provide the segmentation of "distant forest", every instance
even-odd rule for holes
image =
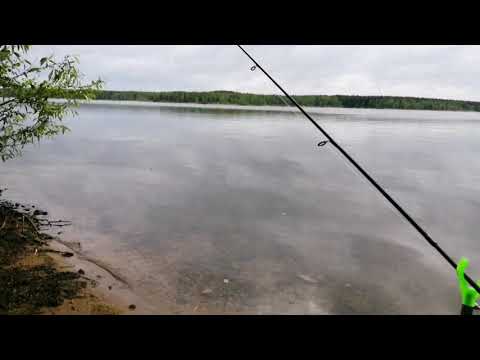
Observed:
[[[443,110],[454,111],[480,111],[480,102],[426,98],[383,96],[330,95],[292,95],[300,105],[310,107],[368,108],[391,109]],[[286,106],[289,101],[285,96],[275,95],[265,95],[227,91],[191,92],[178,91],[164,92],[118,91],[102,90],[96,92],[96,100],[119,100],[157,102],[212,104],[248,105],[259,106]],[[0,97],[9,97],[7,89],[0,89]]]
[[[380,96],[316,95],[299,95],[293,97],[301,106],[316,107],[366,108],[401,109],[438,110],[463,111],[480,111],[480,102],[424,98],[406,97]],[[156,102],[196,103],[203,104],[222,104],[262,106],[266,105],[277,106],[284,106],[289,102],[286,97],[277,95],[264,95],[226,91],[192,92],[175,91],[171,92],[150,92],[128,91],[98,91],[96,99],[101,100],[122,100]]]

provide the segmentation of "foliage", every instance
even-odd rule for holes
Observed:
[[[52,56],[41,58],[38,63],[32,63],[28,58],[29,45],[0,45],[0,158],[4,161],[19,155],[26,144],[31,143],[44,137],[51,137],[60,133],[64,133],[69,129],[61,123],[65,115],[69,113],[75,114],[74,108],[78,103],[78,99],[88,100],[93,98],[96,91],[100,89],[103,83],[100,79],[86,84],[82,84],[81,75],[77,67],[78,59],[69,55],[57,62]],[[52,98],[62,98],[62,101],[51,101]]]
[[[370,108],[399,109],[440,110],[463,111],[480,111],[480,102],[423,98],[407,97],[373,96],[323,95],[302,95],[293,97],[301,106],[318,107]],[[285,106],[289,101],[284,96],[274,95],[264,95],[226,91],[196,92],[184,92],[180,91],[166,92],[115,91],[98,91],[96,98],[106,100],[125,100],[159,102],[176,102],[185,103],[218,104],[252,105],[261,106],[267,105],[276,106]]]

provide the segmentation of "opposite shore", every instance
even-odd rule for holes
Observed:
[[[134,101],[151,102],[231,105],[262,106],[293,106],[284,95],[242,93],[222,90],[216,91],[165,91],[157,92],[100,90],[95,92],[95,99],[100,100]],[[480,102],[448,99],[395,96],[371,96],[349,95],[292,95],[301,106],[310,107],[351,108],[376,109],[432,110],[443,111],[480,111]]]
[[[161,103],[181,103],[211,105],[269,106],[286,107],[293,106],[285,96],[273,94],[258,94],[219,90],[220,91],[160,91],[156,92],[136,91],[97,90],[93,92],[95,100],[127,101]],[[443,111],[463,111],[480,112],[480,102],[464,100],[398,96],[372,96],[350,95],[291,95],[303,107],[320,108],[374,109],[424,110]],[[7,91],[0,89],[0,97],[5,99],[12,96]]]

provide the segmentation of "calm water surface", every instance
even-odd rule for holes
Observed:
[[[53,218],[71,219],[74,223],[61,237],[67,241],[79,241],[86,253],[107,263],[132,284],[133,291],[151,306],[152,312],[192,313],[309,314],[455,314],[461,308],[454,271],[330,146],[316,147],[322,136],[302,116],[272,108],[267,111],[250,108],[167,106],[155,104],[105,103],[80,106],[78,117],[68,121],[72,133],[26,149],[23,157],[0,165],[1,184],[9,188],[6,195],[9,199],[32,203],[49,211]],[[420,223],[456,259],[466,255],[472,262],[471,275],[480,277],[480,160],[480,113],[376,110],[315,109],[314,116]]]

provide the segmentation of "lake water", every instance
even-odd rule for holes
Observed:
[[[73,220],[73,226],[64,229],[63,240],[80,242],[85,253],[106,263],[131,284],[133,291],[149,305],[148,313],[350,314],[457,314],[461,307],[454,271],[330,145],[317,147],[322,135],[300,115],[274,108],[252,108],[103,102],[80,106],[78,116],[67,121],[73,132],[25,149],[24,157],[0,164],[1,185],[9,188],[5,195],[10,200],[32,203],[48,211],[52,217]],[[391,194],[455,260],[466,255],[471,261],[470,275],[480,278],[480,160],[480,113],[381,110],[313,109],[312,114]]]

